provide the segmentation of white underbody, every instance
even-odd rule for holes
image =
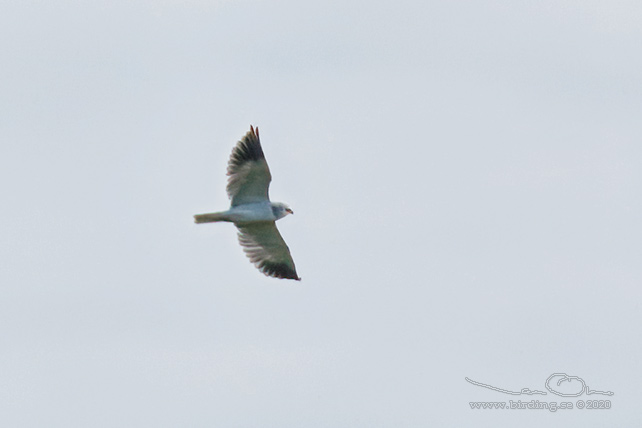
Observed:
[[[239,205],[232,207],[228,210],[222,213],[228,221],[236,223],[245,223],[269,221],[273,221],[277,220],[273,212],[270,201]]]

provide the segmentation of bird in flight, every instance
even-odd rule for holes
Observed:
[[[264,274],[272,277],[299,280],[289,249],[276,227],[275,221],[294,213],[287,204],[270,201],[268,193],[271,176],[260,142],[258,128],[250,127],[250,131],[237,143],[232,152],[227,167],[228,182],[226,189],[232,204],[228,210],[219,212],[195,215],[195,223],[232,222],[237,227],[239,241],[245,253],[253,264]]]

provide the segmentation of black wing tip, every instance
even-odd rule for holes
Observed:
[[[297,274],[295,269],[292,268],[285,264],[265,262],[257,264],[257,268],[264,274],[268,276],[283,279],[289,279],[293,280],[300,281],[301,279]]]
[[[266,276],[278,279],[284,279],[288,280],[301,281],[301,278],[296,275],[296,273],[292,274],[287,274],[283,275],[278,273],[269,272],[262,270],[260,271]]]
[[[263,272],[264,274],[275,278],[282,279],[286,279],[290,280],[301,281],[301,278],[295,273],[297,272],[291,272],[285,273],[275,272],[273,273]]]
[[[237,142],[232,151],[228,164],[228,168],[227,172],[228,176],[234,174],[238,167],[246,162],[259,161],[265,158],[261,145],[258,133],[258,127],[256,128],[250,125],[250,130],[244,135],[242,139]]]

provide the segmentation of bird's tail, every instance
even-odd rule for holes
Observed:
[[[205,223],[225,221],[231,221],[227,217],[225,212],[217,212],[215,213],[209,213],[205,214],[195,215],[194,216],[195,223]]]

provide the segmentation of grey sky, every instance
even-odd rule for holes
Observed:
[[[642,323],[641,215],[642,7],[638,1],[333,2],[168,0],[131,2],[0,2],[0,175],[4,203],[0,213],[0,411],[3,427],[185,426],[206,427],[629,426],[639,418],[642,347],[638,328]],[[259,126],[265,154],[272,171],[271,199],[289,203],[297,214],[278,222],[303,280],[298,283],[265,278],[245,259],[231,224],[193,225],[192,214],[226,209],[225,169],[230,150],[251,124]],[[470,385],[465,377],[507,389],[539,389],[555,371],[582,377],[592,389],[614,391],[610,410],[470,410],[470,401],[565,401],[561,396],[513,397]]]

